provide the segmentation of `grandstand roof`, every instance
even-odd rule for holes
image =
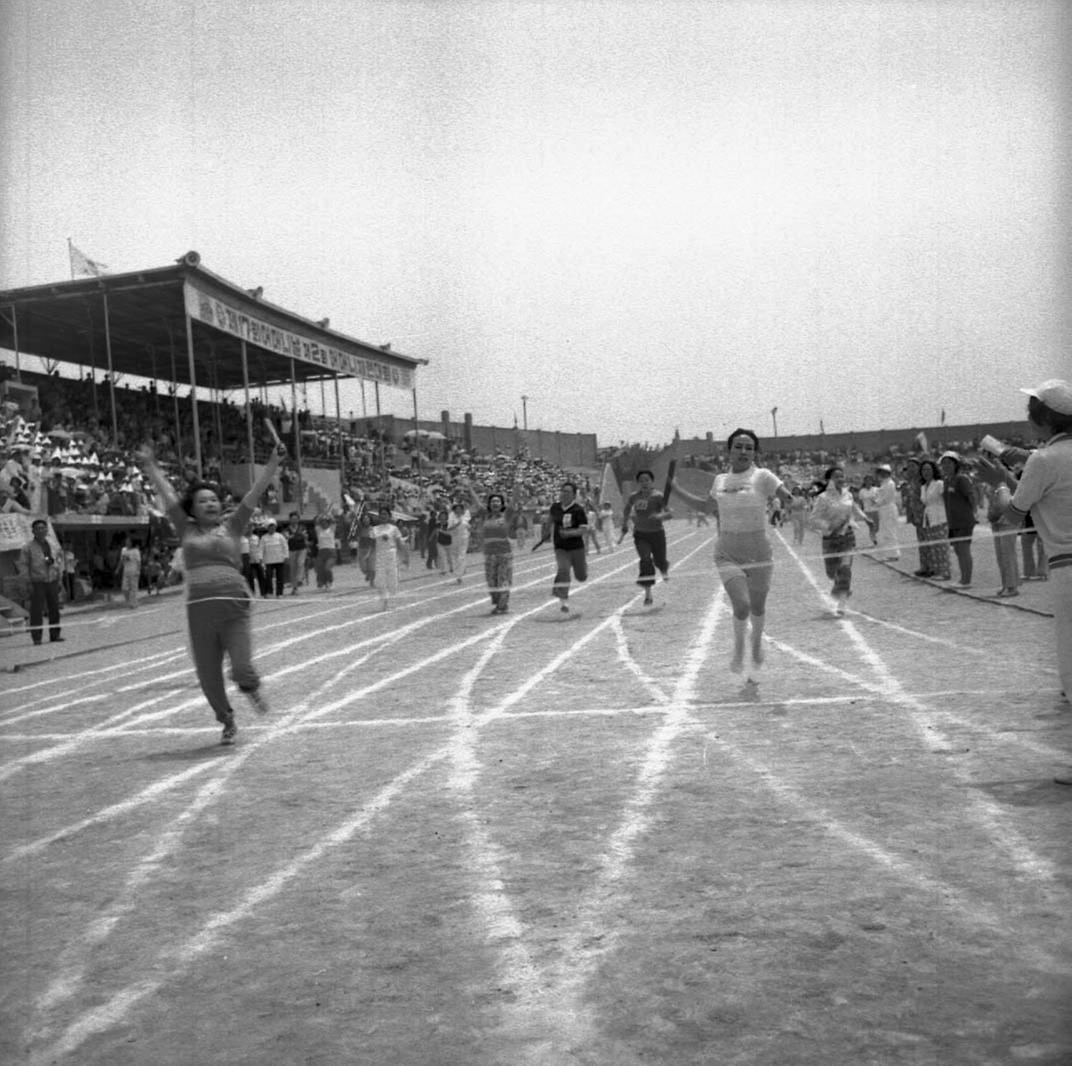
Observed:
[[[339,377],[364,379],[399,388],[414,388],[416,367],[428,362],[355,339],[260,299],[260,290],[246,290],[201,267],[198,253],[190,252],[171,266],[126,273],[103,275],[0,292],[0,347],[84,367],[108,368],[105,308],[111,345],[111,365],[117,375],[133,375],[191,384],[191,371],[185,324],[190,321],[195,376],[198,386],[232,390],[243,386],[242,342],[245,338],[250,385],[289,385],[292,372],[299,383]]]

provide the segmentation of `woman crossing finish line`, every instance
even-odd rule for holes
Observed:
[[[746,679],[756,684],[765,656],[762,641],[765,624],[765,609],[773,572],[772,549],[768,538],[767,505],[775,496],[786,504],[791,495],[773,471],[754,465],[760,448],[758,436],[750,429],[737,428],[727,439],[730,472],[716,475],[709,497],[698,496],[683,489],[674,480],[673,489],[694,507],[714,509],[718,530],[715,551],[716,566],[733,608],[734,643],[730,669],[736,674],[744,671],[745,646],[748,624],[751,617],[751,662]]]

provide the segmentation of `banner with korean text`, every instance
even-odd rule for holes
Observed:
[[[188,279],[184,284],[184,297],[186,312],[191,318],[274,353],[345,375],[410,390],[414,387],[413,368],[395,365],[387,359],[379,360],[371,350],[367,355],[344,351],[306,335],[281,328],[250,314],[248,309],[200,289]]]

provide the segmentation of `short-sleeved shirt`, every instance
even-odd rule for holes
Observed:
[[[1072,553],[1072,435],[1060,433],[1028,457],[1012,500],[1012,507],[1022,513],[1030,510],[1034,525],[1048,556]]]
[[[638,489],[629,496],[625,510],[626,515],[632,514],[634,530],[640,532],[653,532],[661,530],[663,526],[662,520],[653,517],[664,510],[665,506],[661,492],[653,490],[647,497]]]
[[[771,471],[765,468],[752,467],[740,473],[726,473],[716,476],[710,495],[717,503],[719,528],[721,533],[744,533],[765,532],[767,521],[767,502],[782,484],[781,480]]]
[[[587,527],[587,516],[583,507],[575,502],[565,509],[558,501],[550,505],[549,512],[553,526],[553,544],[556,549],[573,550],[584,547],[584,537],[562,537],[560,532],[564,529]]]

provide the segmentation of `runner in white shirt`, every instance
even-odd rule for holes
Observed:
[[[697,496],[682,489],[675,481],[672,487],[693,506],[703,509],[713,507],[718,527],[715,555],[716,567],[733,607],[734,646],[730,669],[737,674],[744,671],[745,645],[748,623],[751,617],[751,663],[747,680],[756,684],[765,655],[762,643],[766,605],[773,572],[772,549],[768,538],[767,505],[775,496],[785,503],[791,495],[774,472],[754,465],[760,441],[752,430],[737,428],[727,438],[730,472],[716,476],[709,497]]]

